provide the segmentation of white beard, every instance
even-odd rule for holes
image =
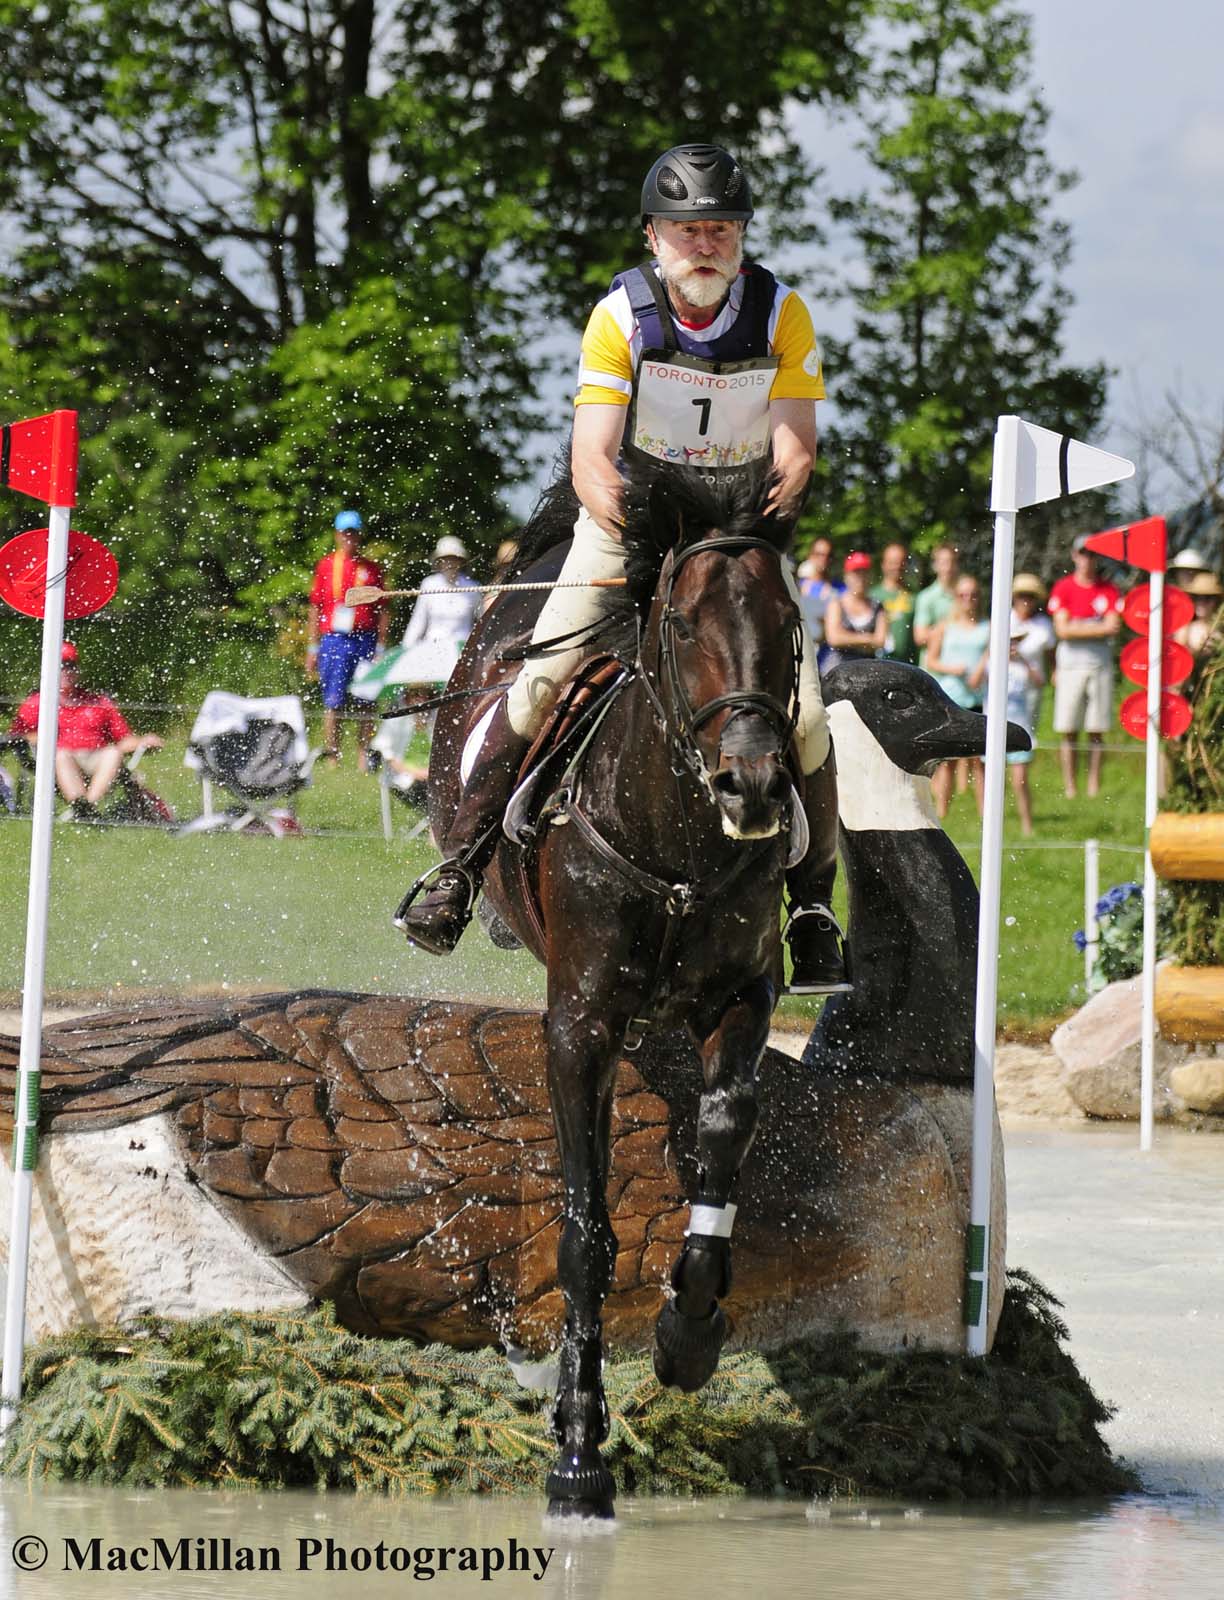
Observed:
[[[681,259],[669,246],[660,241],[657,256],[665,284],[691,305],[704,309],[717,305],[726,295],[739,273],[743,258],[743,247],[740,243],[731,262],[707,260],[699,264],[715,269],[708,276],[696,271],[694,262]]]

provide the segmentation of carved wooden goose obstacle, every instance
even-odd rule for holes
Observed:
[[[469,1347],[498,1341],[541,1352],[553,1344],[563,1307],[554,1276],[561,1198],[539,1014],[433,1001],[314,992],[111,1012],[47,1030],[43,1070],[44,1131],[31,1260],[31,1332],[112,1321],[145,1309],[179,1316],[332,1300],[344,1324],[370,1334],[405,1334]],[[763,1061],[761,1130],[745,1165],[736,1282],[727,1304],[735,1343],[767,1349],[844,1324],[874,1347],[961,1347],[960,1294],[969,1174],[969,1056],[976,893],[960,856],[931,821],[922,768],[944,756],[982,749],[985,719],[960,712],[916,669],[861,662],[834,674],[829,690],[843,784],[856,994],[828,1004],[802,1064],[773,1049]],[[610,1200],[619,1253],[604,1326],[612,1344],[647,1346],[688,1212],[699,1074],[683,1040],[652,1037],[617,1073]],[[11,1115],[17,1041],[0,1039],[0,1087]],[[994,1286],[1002,1285],[1002,1171],[996,1190]],[[920,924],[925,942],[919,970],[911,940]]]

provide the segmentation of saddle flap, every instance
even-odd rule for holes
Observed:
[[[505,813],[503,829],[508,838],[520,845],[527,844],[550,786],[543,780],[553,756],[576,754],[578,730],[588,725],[606,698],[625,677],[625,664],[617,657],[604,654],[585,661],[566,685],[543,727],[528,750],[520,768],[515,789]]]
[[[526,754],[519,773],[520,784],[548,759],[549,755],[564,742],[579,720],[602,699],[624,672],[625,664],[617,656],[602,654],[583,662],[565,686],[543,727]]]

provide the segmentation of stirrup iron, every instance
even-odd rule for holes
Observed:
[[[439,862],[415,879],[397,908],[392,919],[392,925],[401,931],[406,930],[406,914],[415,901],[429,886],[432,880],[441,876],[445,872],[451,872],[463,877],[467,886],[468,896],[466,914],[470,917],[481,886],[479,877],[466,865],[461,857],[454,857]]]

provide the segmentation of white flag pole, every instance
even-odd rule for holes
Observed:
[[[989,1267],[993,1158],[994,1072],[1006,739],[1006,699],[1010,609],[1017,513],[1025,507],[1133,476],[1134,463],[1013,416],[997,418],[993,457],[991,507],[995,514],[986,746],[975,1015],[972,1167],[964,1303],[968,1354],[985,1354],[989,1319]]]
[[[1085,938],[1084,961],[1085,994],[1091,980],[1099,948],[1099,925],[1096,919],[1096,907],[1100,899],[1099,840],[1089,838],[1085,842],[1084,887],[1084,926]]]
[[[1145,753],[1145,843],[1143,897],[1143,964],[1142,979],[1140,1148],[1143,1153],[1152,1149],[1154,1112],[1155,988],[1157,914],[1157,883],[1150,850],[1150,833],[1157,815],[1160,747],[1160,716],[1164,635],[1163,626],[1165,571],[1156,569],[1149,574],[1148,672]]]
[[[46,593],[42,645],[39,706],[20,1047],[13,1141],[13,1180],[2,1378],[0,1382],[0,1439],[12,1424],[21,1392],[29,1244],[34,1171],[37,1161],[37,1150],[47,922],[49,898],[61,655],[63,637],[70,509],[52,505],[49,514]]]
[[[992,575],[988,686],[986,704],[987,729],[984,783],[975,1017],[972,1165],[966,1287],[967,1350],[972,1356],[986,1353],[988,1320],[990,1225],[992,1193],[995,1048],[1007,716],[1006,712],[1011,603],[1016,521],[1015,501],[1016,450],[1013,430],[1004,426],[1017,419],[1000,418],[995,440],[994,479],[996,508]],[[1012,480],[1002,487],[1009,472]]]

